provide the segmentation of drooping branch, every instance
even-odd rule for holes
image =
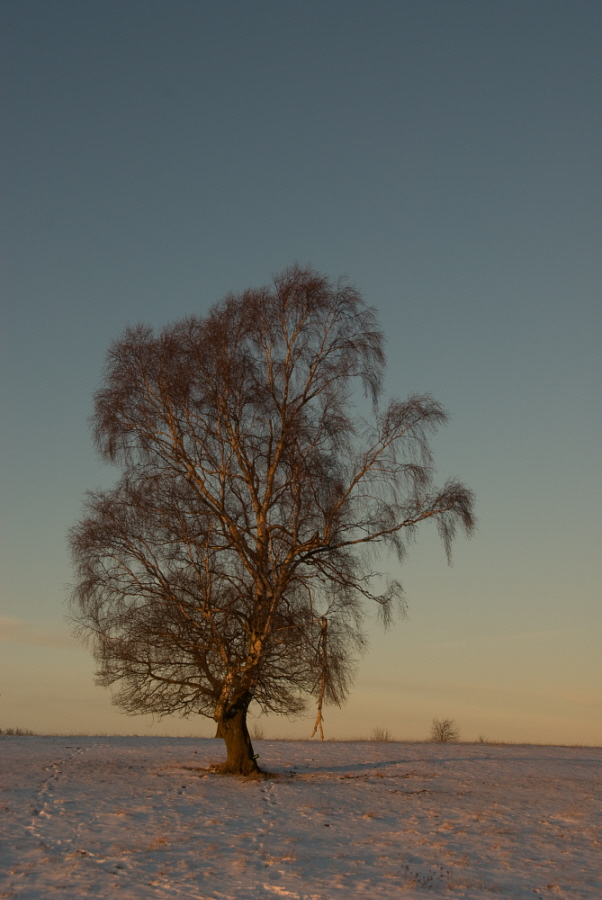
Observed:
[[[328,677],[327,635],[327,629],[328,623],[326,617],[321,617],[321,627],[319,643],[321,667],[320,672],[319,689],[316,706],[317,706],[317,713],[315,723],[310,738],[313,738],[319,729],[320,741],[324,742],[323,721],[323,705],[325,696]]]

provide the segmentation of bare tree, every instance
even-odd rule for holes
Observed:
[[[322,736],[322,704],[341,704],[347,695],[358,650],[363,648],[362,613],[366,600],[375,602],[386,625],[396,604],[403,610],[402,588],[373,570],[374,550],[390,548],[402,559],[407,539],[421,521],[435,519],[448,554],[457,524],[472,531],[472,492],[453,480],[436,489],[427,435],[447,419],[442,407],[428,395],[378,406],[384,364],[383,339],[373,311],[346,282],[333,283],[313,270],[294,266],[275,278],[272,286],[226,297],[203,318],[189,317],[155,335],[149,327],[131,328],[110,348],[104,382],[95,399],[94,434],[101,457],[123,468],[114,490],[89,493],[84,516],[70,534],[77,576],[71,604],[81,634],[91,639],[101,685],[118,685],[114,701],[128,713],[199,714],[214,718],[227,747],[226,771],[248,774],[258,770],[245,719],[252,701],[264,712],[298,714],[313,695],[319,704],[316,726]],[[360,380],[372,402],[372,424],[360,419],[353,404],[354,383]]]
[[[378,742],[387,743],[392,741],[392,737],[390,732],[388,729],[380,727],[375,727],[372,732],[370,739],[371,741]]]
[[[434,718],[431,730],[431,741],[439,743],[458,742],[460,734],[459,729],[454,720],[448,719],[439,720]]]

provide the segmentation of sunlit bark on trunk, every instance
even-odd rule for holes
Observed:
[[[231,706],[217,721],[217,732],[216,737],[221,737],[226,744],[227,756],[226,762],[219,767],[220,772],[249,776],[260,772],[248,730],[246,721],[250,698],[244,697]]]

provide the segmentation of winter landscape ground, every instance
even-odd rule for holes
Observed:
[[[478,744],[256,742],[262,765],[274,774],[262,782],[220,777],[204,770],[223,757],[222,741],[191,738],[5,736],[0,739],[1,779],[0,897],[36,898],[188,898],[192,900],[276,898],[323,900],[334,898],[421,898],[438,894],[459,898],[556,896],[573,900],[602,897],[602,749]]]

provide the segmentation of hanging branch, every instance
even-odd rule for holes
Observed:
[[[324,742],[323,719],[322,709],[326,686],[328,673],[327,646],[327,629],[328,623],[326,617],[321,617],[321,623],[320,644],[322,664],[320,680],[320,690],[317,703],[317,714],[313,730],[310,738],[313,738],[318,730],[320,734],[320,740]]]

